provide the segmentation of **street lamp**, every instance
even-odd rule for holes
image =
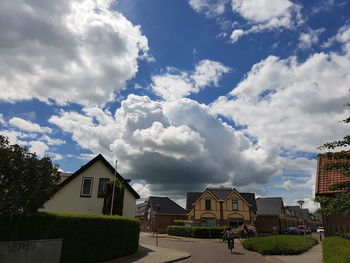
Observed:
[[[117,171],[117,166],[118,160],[116,160],[115,163],[115,172],[114,174],[115,180],[113,180],[113,188],[112,195],[111,206],[110,215],[112,215],[113,207],[114,198],[115,192],[115,181],[117,177],[116,175]]]
[[[306,226],[302,212],[302,207],[305,202],[304,200],[299,200],[296,202],[300,205],[301,209],[301,215],[303,224],[304,232],[303,230],[304,238],[304,244],[306,249]]]

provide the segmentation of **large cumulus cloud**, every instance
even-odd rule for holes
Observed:
[[[238,186],[248,185],[253,182],[260,184],[268,182],[270,177],[278,172],[279,167],[276,163],[275,156],[271,156],[255,145],[241,132],[236,130],[210,114],[208,107],[190,99],[181,99],[174,101],[154,101],[145,96],[129,95],[127,99],[122,102],[120,108],[113,114],[96,108],[85,108],[84,113],[64,112],[57,116],[51,116],[50,122],[58,126],[64,131],[72,134],[73,139],[81,146],[96,153],[101,152],[111,159],[117,158],[119,168],[126,177],[148,184],[153,193],[169,195],[178,198],[183,198],[186,191],[201,190],[208,185],[228,184]]]
[[[13,102],[35,98],[48,102],[52,99],[59,103],[74,102],[81,104],[102,104],[114,98],[115,91],[123,89],[126,81],[134,76],[138,69],[137,60],[142,57],[146,59],[148,50],[147,38],[141,34],[140,26],[135,26],[120,13],[110,11],[109,7],[111,1],[97,1],[89,0],[79,1],[71,0],[49,1],[33,0],[29,1],[5,0],[1,2],[0,17],[0,60],[0,100]]]

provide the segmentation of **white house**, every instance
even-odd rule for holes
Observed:
[[[100,154],[85,165],[68,177],[64,181],[60,183],[58,191],[44,204],[44,208],[40,211],[55,212],[80,213],[89,213],[102,214],[102,210],[104,201],[103,194],[105,192],[107,183],[111,180],[115,178],[115,170],[107,160]],[[141,198],[129,184],[127,180],[123,179],[121,175],[116,171],[116,176],[120,181],[124,183],[125,188],[124,192],[123,211],[123,216],[135,217],[136,199]]]

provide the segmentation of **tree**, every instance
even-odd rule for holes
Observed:
[[[322,207],[318,210],[326,215],[340,213],[346,215],[350,215],[350,181],[343,181],[345,182],[336,183],[330,186],[328,190],[337,191],[341,192],[336,192],[331,196],[319,196],[315,198],[315,201],[320,203]],[[329,159],[333,159],[334,161],[324,166],[324,171],[335,171],[340,173],[346,177],[350,177],[350,151],[341,151],[339,152],[328,152],[323,154],[319,154],[319,156]],[[343,139],[331,142],[326,143],[317,149],[323,150],[324,149],[333,150],[337,148],[348,147],[350,146],[350,135],[346,135]],[[342,121],[345,123],[350,123],[350,117]],[[350,104],[346,104],[346,106],[350,107]]]
[[[12,145],[9,144],[9,140],[0,134],[0,213],[13,214],[22,212],[27,213],[36,212],[38,208],[42,208],[44,203],[50,198],[57,188],[60,178],[58,166],[52,164],[50,157],[44,157],[39,160],[34,152],[34,154],[29,152],[28,148],[20,146],[16,144]]]
[[[111,215],[110,214],[111,208],[111,204],[113,192],[113,184],[115,184],[114,187],[114,195],[113,206],[112,215],[119,215],[121,216],[123,212],[124,190],[124,184],[119,180],[113,180],[107,184],[105,198],[104,196],[103,214]]]

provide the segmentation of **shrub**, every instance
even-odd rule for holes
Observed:
[[[315,238],[306,237],[306,248],[305,245],[305,241],[303,236],[274,235],[274,236],[259,237],[251,238],[244,240],[242,244],[244,248],[257,252],[264,255],[294,255],[299,254],[307,250],[317,244],[318,242]]]
[[[340,237],[327,237],[323,242],[322,247],[323,245],[323,262],[326,263],[331,263],[335,262],[340,263],[350,263],[350,241],[344,239]]]
[[[139,238],[140,224],[138,220],[130,218],[118,216],[106,216],[90,214],[41,213],[38,213],[30,215],[0,216],[1,229],[0,230],[0,241],[44,239],[63,238],[61,262],[98,262],[115,258],[131,254],[137,251]],[[5,231],[1,228],[8,228],[9,230]]]
[[[222,231],[225,229],[222,227],[201,227],[181,226],[168,226],[168,234],[170,235],[187,237],[200,238],[221,238],[222,236]]]

